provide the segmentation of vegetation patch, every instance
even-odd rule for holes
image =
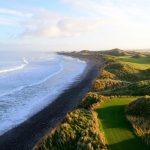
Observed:
[[[129,96],[127,95],[138,96],[142,96],[149,95],[150,93],[150,80],[143,80],[145,81],[133,82],[135,83],[124,84],[124,86],[113,88],[110,90],[106,90],[102,92],[102,94],[107,95],[125,95]]]
[[[127,118],[132,124],[135,130],[137,135],[142,138],[144,142],[148,145],[150,145],[150,98],[140,98],[135,101],[131,103],[127,106],[126,111]]]
[[[105,55],[103,56],[106,62],[106,64],[104,68],[101,72],[101,74],[95,81],[93,85],[93,90],[97,92],[102,95],[109,96],[140,96],[149,95],[150,93],[150,69],[142,69],[138,68],[131,64],[131,62],[133,63],[137,63],[137,65],[146,65],[143,63],[145,63],[150,66],[150,60],[149,62],[150,57],[146,55],[139,53],[129,53],[128,51],[127,55],[120,56],[110,55]],[[145,57],[146,58],[145,62],[143,62]],[[138,58],[134,58],[138,56]]]
[[[66,118],[62,124],[61,124],[57,127],[53,129],[34,147],[34,150],[81,150],[98,150],[102,149],[106,150],[107,149],[107,145],[105,139],[103,135],[99,130],[99,126],[97,120],[97,115],[93,112],[89,110],[83,109],[76,109],[76,110],[67,114]]]
[[[99,78],[102,79],[116,79],[116,75],[104,69],[100,72]]]
[[[99,79],[95,80],[95,81],[93,85],[93,90],[97,91],[102,90],[109,90],[109,89],[113,90],[117,88],[118,90],[118,88],[123,86],[128,85],[128,82],[126,82],[119,80],[105,79]]]

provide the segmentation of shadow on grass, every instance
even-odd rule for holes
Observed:
[[[120,142],[114,144],[110,144],[109,147],[110,150],[149,150],[150,148],[150,147],[147,146],[143,143],[142,142],[139,138],[133,138],[135,139],[131,139]]]
[[[126,118],[125,113],[125,105],[114,105],[116,106],[111,106],[97,109],[98,117],[100,118],[103,125],[103,129],[114,128],[124,128],[131,129],[132,131],[132,126]]]
[[[104,130],[106,137],[108,141],[109,147],[112,150],[148,150],[148,147],[147,149],[146,144],[142,143],[141,139],[138,138],[135,134],[132,126],[130,122],[126,119],[125,112],[125,106],[127,105],[112,105],[114,106],[110,106],[97,109],[96,111],[98,114],[98,118],[99,116],[102,125],[102,129]],[[114,144],[111,144],[112,143]]]

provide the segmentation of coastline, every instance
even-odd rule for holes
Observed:
[[[85,69],[85,70],[79,78],[75,81],[65,90],[50,104],[45,108],[23,123],[2,135],[1,137],[0,135],[0,146],[1,150],[28,150],[32,149],[34,145],[38,142],[40,138],[42,138],[47,131],[51,128],[56,126],[61,122],[68,112],[72,110],[77,106],[88,91],[90,90],[92,82],[96,77],[99,69],[100,65],[91,61],[86,59],[87,65]]]

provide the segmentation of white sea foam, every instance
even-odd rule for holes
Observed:
[[[69,56],[62,56],[67,60],[76,60],[78,62],[86,64],[86,61],[82,60],[78,58],[74,58]]]
[[[80,59],[77,58],[77,61],[82,63],[86,64],[86,61],[84,61]]]
[[[6,69],[0,70],[0,73],[5,73],[14,71],[22,69],[29,63],[24,57],[23,59],[23,64],[22,64],[18,66],[14,66],[16,67]]]
[[[24,66],[22,70],[14,72],[13,74],[4,74],[5,78],[0,78],[0,84],[3,86],[0,86],[0,90],[4,91],[10,88],[8,91],[0,95],[0,135],[13,128],[26,120],[41,110],[49,104],[66,88],[81,74],[85,67],[85,64],[76,59],[72,58],[70,59],[66,59],[62,56],[53,56],[53,60],[51,54],[49,58],[46,54],[45,59],[43,55],[41,59],[32,59],[32,55],[30,59],[23,57],[23,65],[27,65],[26,67]],[[0,76],[4,76],[1,73]],[[39,58],[42,56],[40,54]],[[27,59],[30,61],[28,63]]]
[[[1,97],[12,94],[15,92],[17,92],[23,90],[24,88],[33,87],[31,86],[36,86],[43,83],[44,82],[45,82],[52,77],[60,73],[63,69],[63,67],[61,63],[58,63],[60,67],[59,70],[51,74],[45,78],[35,83],[31,84],[30,84],[27,86],[22,86],[15,88],[12,90],[8,92],[1,94],[0,93],[0,97]]]

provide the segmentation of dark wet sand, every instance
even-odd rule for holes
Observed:
[[[83,74],[67,89],[63,91],[63,93],[58,96],[55,101],[54,101],[41,111],[17,127],[5,133],[4,135],[0,136],[0,150],[31,150],[35,144],[51,127],[55,127],[56,125],[62,121],[66,114],[68,112],[72,110],[79,104],[81,100],[90,89],[91,87],[92,82],[96,77],[100,66],[92,62],[88,61],[87,66]]]

